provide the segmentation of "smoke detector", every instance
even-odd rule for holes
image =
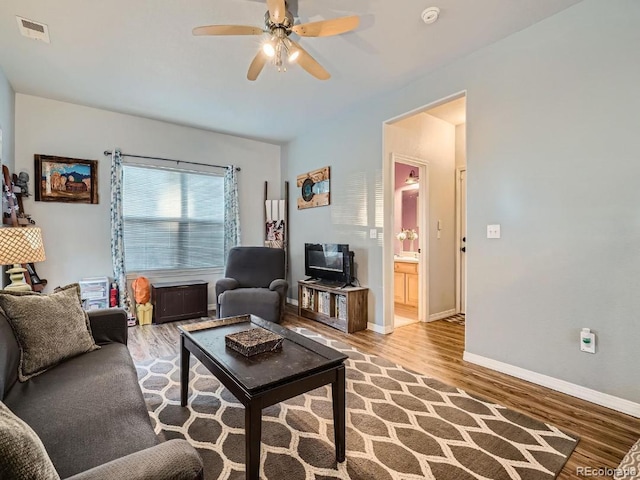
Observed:
[[[431,24],[438,20],[440,12],[440,9],[437,7],[431,7],[427,8],[422,12],[421,17],[425,24]]]
[[[16,16],[20,32],[24,36],[36,40],[42,41],[48,44],[50,43],[50,40],[48,26],[45,24],[41,23],[18,16]]]

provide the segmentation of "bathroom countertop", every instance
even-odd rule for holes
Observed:
[[[394,262],[416,263],[418,263],[418,259],[417,259],[414,257],[394,256]]]

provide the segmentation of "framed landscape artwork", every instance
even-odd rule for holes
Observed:
[[[35,155],[34,165],[35,177],[35,201],[82,203],[98,204],[97,177],[97,160],[87,160],[45,155]]]

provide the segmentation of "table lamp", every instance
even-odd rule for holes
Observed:
[[[0,265],[13,265],[13,268],[7,270],[12,283],[4,288],[7,290],[18,291],[31,291],[31,286],[25,283],[23,273],[27,270],[22,268],[20,264],[38,262],[46,260],[42,236],[41,229],[37,227],[6,227],[0,229]]]

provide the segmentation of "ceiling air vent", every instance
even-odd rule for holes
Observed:
[[[33,39],[42,41],[46,43],[50,43],[49,33],[47,25],[42,23],[37,22],[22,17],[16,16],[20,32],[25,37]]]

